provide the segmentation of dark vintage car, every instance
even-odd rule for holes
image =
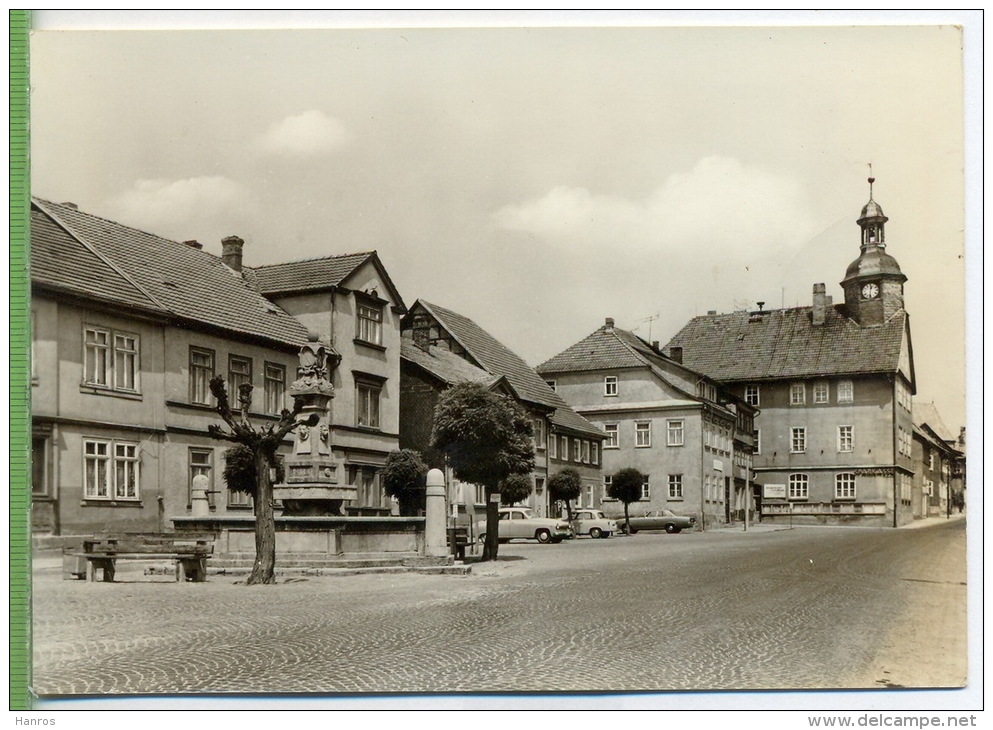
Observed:
[[[669,533],[677,533],[685,529],[693,529],[696,521],[695,517],[678,515],[667,509],[662,510],[654,510],[630,515],[630,533],[633,534],[641,530],[664,530]],[[628,528],[623,515],[615,518],[620,532],[627,532]]]

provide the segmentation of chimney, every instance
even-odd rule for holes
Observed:
[[[708,310],[707,315],[710,316],[716,316],[717,314],[717,310]]]
[[[683,359],[683,348],[680,346],[674,346],[669,348],[669,357],[674,361],[682,365]]]
[[[759,312],[763,311],[763,309],[765,302],[763,301],[759,301],[757,302],[758,310]]]
[[[813,284],[812,324],[819,327],[825,323],[826,311],[827,305],[826,288],[824,283]]]
[[[242,272],[242,257],[244,242],[239,236],[229,236],[222,239],[222,262],[236,272]]]
[[[609,317],[605,318],[605,326],[607,330],[612,330],[614,327],[614,320],[612,317]]]
[[[203,248],[203,244],[198,241],[194,239],[195,240],[187,240],[182,243],[188,246],[200,250]]]
[[[415,345],[426,352],[429,351],[430,343],[430,332],[431,320],[427,315],[421,314],[414,315],[412,330],[412,338]]]
[[[659,353],[659,348],[660,342],[656,340],[657,341],[652,341],[651,346],[653,350],[657,353]]]

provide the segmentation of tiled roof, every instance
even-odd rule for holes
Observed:
[[[325,289],[339,285],[357,268],[372,256],[374,252],[359,253],[296,261],[251,268],[258,290],[264,294],[271,294]]]
[[[551,420],[554,425],[590,434],[602,435],[601,431],[571,409],[559,395],[522,359],[490,335],[472,320],[452,311],[418,299],[419,304],[424,307],[485,370],[494,375],[505,377],[521,399],[556,409]]]
[[[443,347],[431,345],[428,352],[414,344],[410,338],[404,337],[401,340],[401,358],[420,367],[443,382],[450,385],[461,382],[473,382],[490,383],[500,378],[495,376],[486,371],[476,367],[467,361]]]
[[[167,314],[168,312],[102,259],[92,250],[70,235],[37,207],[32,207],[30,222],[30,276],[34,284],[126,307]]]
[[[635,336],[612,327],[603,326],[590,335],[537,367],[537,372],[543,374],[610,369],[645,367],[647,363],[643,357],[639,357],[640,348],[630,341],[639,339]],[[622,338],[622,333],[631,336]]]
[[[862,327],[843,315],[842,304],[827,308],[824,324],[814,326],[811,320],[812,307],[804,307],[766,311],[760,317],[745,311],[726,314],[694,317],[664,348],[671,352],[671,347],[681,347],[683,364],[718,381],[757,380],[851,374],[888,373],[897,372],[907,319],[906,313],[901,311],[879,327]]]
[[[556,373],[648,367],[654,375],[678,393],[697,403],[701,402],[685,385],[686,376],[694,380],[701,378],[701,374],[657,352],[646,342],[633,333],[610,325],[604,325],[587,337],[537,367],[537,371],[543,375],[551,375]],[[667,373],[666,369],[684,373],[683,383],[679,383],[679,378]]]
[[[300,322],[256,292],[241,276],[231,270],[217,257],[191,246],[173,241],[65,206],[34,198],[35,205],[52,219],[55,225],[96,253],[107,264],[107,268],[131,284],[119,300],[124,305],[137,291],[173,316],[193,325],[207,325],[243,335],[264,338],[275,342],[297,346],[307,341],[307,330]],[[61,277],[71,282],[73,275],[63,270]],[[51,231],[46,230],[41,233],[50,237]]]
[[[949,429],[943,421],[936,407],[933,403],[922,403],[915,400],[912,405],[912,419],[914,424],[918,426],[926,425],[943,440],[950,441],[956,440],[958,436]]]

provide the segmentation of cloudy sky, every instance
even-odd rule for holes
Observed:
[[[846,266],[860,253],[857,218],[868,197],[869,163],[877,180],[874,193],[887,216],[887,249],[904,268],[921,401],[934,401],[951,428],[965,424],[963,34],[954,25],[876,26],[425,28],[303,30],[91,31],[36,30],[31,41],[32,193],[178,240],[197,238],[218,255],[222,236],[241,235],[248,265],[377,249],[408,306],[420,297],[468,315],[535,366],[614,318],[619,326],[664,343],[696,313],[810,304],[812,284],[823,281],[837,302]],[[55,28],[60,18],[41,15],[35,27]]]

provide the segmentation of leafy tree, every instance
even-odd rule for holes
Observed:
[[[581,476],[577,470],[571,467],[566,467],[550,477],[547,485],[550,497],[555,500],[565,501],[569,523],[572,521],[571,501],[579,497],[582,490]]]
[[[607,489],[607,495],[624,503],[625,531],[630,535],[629,504],[640,500],[642,493],[643,475],[635,468],[624,468],[614,475]]]
[[[275,525],[273,509],[273,484],[270,470],[278,465],[276,452],[284,437],[301,424],[296,419],[303,407],[303,400],[294,397],[294,410],[283,409],[278,423],[265,425],[256,430],[249,421],[248,414],[251,406],[253,385],[246,383],[239,386],[240,413],[236,415],[231,409],[224,379],[219,375],[210,380],[210,389],[217,403],[216,410],[230,430],[226,431],[216,424],[209,425],[208,430],[213,438],[235,443],[247,448],[251,455],[254,468],[254,498],[256,557],[252,572],[246,584],[275,584]],[[244,477],[236,478],[237,485],[245,490]]]
[[[418,451],[409,449],[393,450],[388,456],[384,467],[381,473],[384,489],[389,496],[394,497],[399,501],[401,516],[413,516],[425,500],[425,478],[428,468]]]
[[[256,471],[253,453],[247,446],[239,445],[226,450],[224,454],[225,465],[223,471],[224,480],[230,490],[246,494],[254,498],[256,491]],[[282,483],[285,479],[285,466],[281,457],[278,454],[276,458],[274,483]]]
[[[496,560],[498,547],[499,490],[501,483],[511,475],[530,473],[534,467],[533,422],[516,403],[491,391],[477,383],[459,383],[442,394],[436,406],[431,446],[444,453],[457,478],[465,482],[483,485],[487,497],[486,512],[486,537],[482,561]]]
[[[532,491],[533,486],[530,474],[512,474],[503,481],[500,488],[502,505],[509,506],[518,503],[528,498]]]

